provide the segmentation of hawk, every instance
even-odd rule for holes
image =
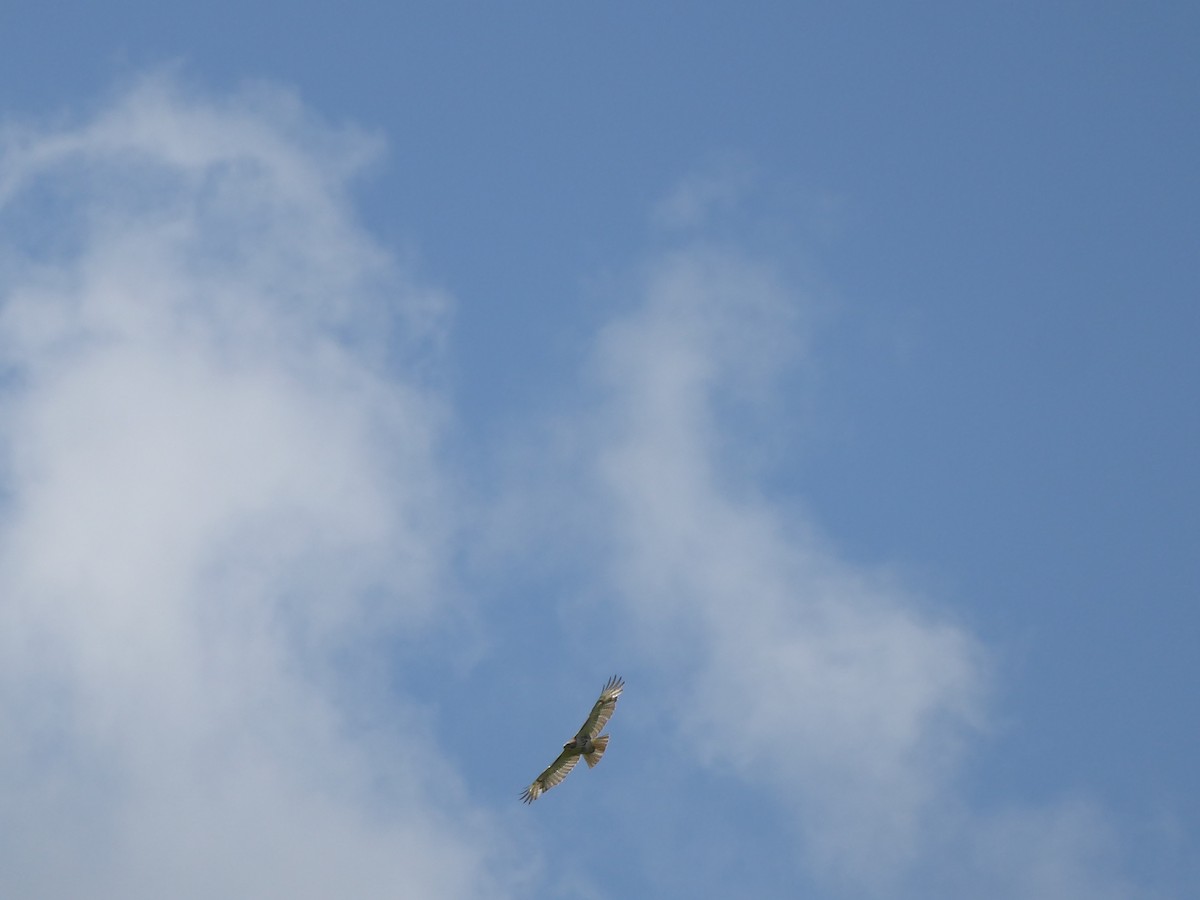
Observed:
[[[605,684],[586,721],[575,737],[564,745],[559,757],[520,795],[525,804],[531,803],[546,791],[562,782],[582,757],[590,768],[597,764],[607,748],[610,735],[599,735],[612,715],[619,697],[623,690],[624,682],[619,676],[613,676]]]

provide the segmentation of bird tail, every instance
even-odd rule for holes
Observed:
[[[584,759],[589,768],[593,767],[599,762],[605,751],[608,745],[609,739],[609,735],[603,735],[593,739],[594,750],[590,753],[584,754]]]

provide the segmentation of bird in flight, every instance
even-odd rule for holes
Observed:
[[[623,691],[624,681],[619,677],[613,676],[605,684],[586,721],[574,738],[563,745],[563,749],[557,758],[521,795],[523,802],[530,803],[546,791],[562,782],[582,757],[590,768],[598,764],[608,745],[610,735],[599,735],[612,715],[619,697]]]

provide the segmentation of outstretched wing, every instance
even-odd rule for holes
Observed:
[[[564,749],[554,762],[545,770],[536,779],[521,795],[522,800],[527,804],[538,798],[541,794],[562,782],[579,761],[580,755],[576,750]]]
[[[624,682],[619,676],[613,676],[606,683],[588,718],[576,736],[580,738],[586,737],[591,738],[598,736],[613,714],[617,701],[623,690]]]

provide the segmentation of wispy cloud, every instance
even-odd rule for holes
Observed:
[[[990,730],[995,674],[989,649],[946,608],[940,609],[885,569],[868,569],[844,560],[794,503],[780,503],[765,492],[766,473],[754,465],[756,442],[778,430],[774,417],[796,413],[775,394],[805,355],[808,301],[767,261],[738,248],[695,242],[650,263],[634,309],[608,327],[597,343],[593,370],[602,400],[578,422],[595,442],[591,474],[609,581],[620,600],[605,608],[625,622],[648,666],[656,666],[671,702],[662,712],[687,747],[671,764],[693,760],[737,779],[790,816],[804,871],[836,896],[1120,897],[1119,864],[1099,865],[1112,834],[1101,809],[1068,803],[998,812],[971,809],[963,795],[967,750]]]
[[[652,222],[662,228],[676,230],[699,229],[726,215],[744,199],[748,188],[754,181],[753,167],[731,156],[713,162],[678,183],[672,191],[654,205],[651,214]]]
[[[150,77],[84,122],[6,129],[0,156],[0,219],[7,250],[0,271],[0,355],[6,376],[0,430],[5,450],[0,518],[0,830],[0,885],[5,895],[55,897],[374,896],[477,897],[501,892],[492,872],[494,841],[401,698],[391,698],[392,722],[348,722],[341,687],[383,637],[436,618],[446,600],[447,537],[454,527],[435,456],[442,416],[438,398],[421,383],[422,353],[437,336],[444,299],[403,273],[349,216],[345,180],[378,149],[370,136],[317,123],[287,94],[255,89],[221,102],[190,96],[169,80]]]
[[[745,436],[730,432],[720,410],[742,406],[801,350],[798,300],[768,267],[729,250],[704,247],[672,255],[654,267],[646,285],[644,307],[606,332],[599,347],[599,367],[610,394],[603,416],[608,440],[599,448],[598,474],[611,499],[611,525],[618,541],[612,569],[639,629],[656,637],[687,633],[695,672],[679,726],[710,763],[731,767],[764,790],[784,790],[796,812],[813,863],[845,873],[868,874],[898,866],[913,856],[919,829],[914,826],[956,762],[963,734],[980,724],[987,679],[982,648],[970,634],[946,620],[920,612],[916,603],[888,580],[843,564],[802,521],[786,517],[731,460]]]

